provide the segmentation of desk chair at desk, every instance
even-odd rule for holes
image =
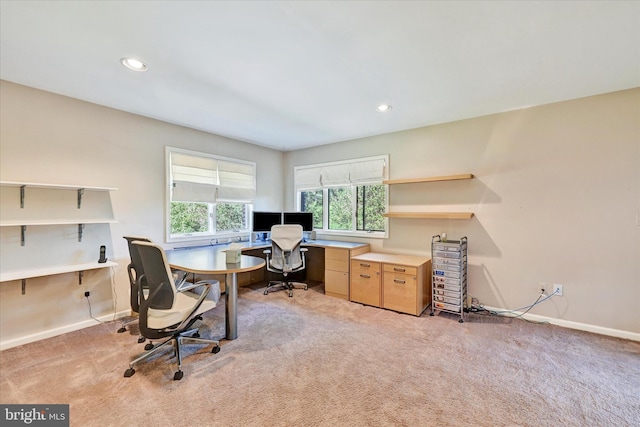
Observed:
[[[283,281],[270,281],[264,292],[266,296],[269,292],[287,289],[289,293],[289,297],[293,297],[293,288],[301,288],[307,291],[308,287],[306,283],[290,282],[287,278],[288,274],[306,269],[305,258],[306,248],[302,248],[301,245],[303,238],[303,227],[297,224],[292,224],[288,225],[274,225],[271,230],[272,249],[263,251],[266,255],[266,267],[268,271],[283,274]]]
[[[140,314],[139,321],[141,333],[148,339],[157,339],[166,338],[163,342],[134,359],[125,373],[124,377],[131,377],[135,372],[134,366],[138,363],[151,357],[161,349],[172,345],[177,359],[178,369],[174,375],[174,380],[179,380],[183,377],[181,349],[184,341],[206,344],[213,344],[212,353],[220,352],[219,341],[200,338],[197,328],[192,328],[196,321],[202,319],[201,314],[216,307],[216,302],[206,298],[212,284],[206,281],[190,284],[185,281],[186,272],[181,279],[176,280],[161,246],[149,242],[135,241],[131,245],[136,247],[145,273],[137,279],[139,289],[148,287],[148,296],[143,292],[139,292],[140,304]],[[203,287],[203,291],[199,296],[190,291],[197,287]]]

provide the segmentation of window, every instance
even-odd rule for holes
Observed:
[[[249,215],[255,195],[255,163],[185,150],[166,147],[168,207],[167,212],[167,242],[200,238],[229,237],[240,232],[249,232]]]
[[[357,198],[356,217],[357,223],[355,229],[365,231],[386,231],[385,223],[383,215],[387,210],[386,202],[386,192],[385,185],[379,185],[357,186],[356,191]]]
[[[347,187],[328,188],[328,202],[327,206],[328,210],[328,230],[350,230],[353,228],[352,223],[353,216],[352,211],[352,199],[351,188]]]
[[[365,234],[371,237],[387,237],[387,221],[383,214],[387,211],[388,205],[387,186],[381,182],[388,177],[388,156],[378,156],[369,158],[297,167],[294,172],[294,181],[299,211],[314,212],[314,229],[331,234]]]
[[[314,220],[314,229],[323,229],[323,190],[313,190],[311,191],[304,191],[300,192],[300,211],[307,212],[312,212]]]

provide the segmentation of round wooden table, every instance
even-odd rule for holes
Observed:
[[[226,322],[225,329],[227,341],[237,339],[237,298],[238,292],[237,273],[253,271],[261,268],[266,264],[264,259],[257,257],[241,255],[239,263],[226,263],[226,252],[218,248],[210,246],[190,249],[183,249],[166,251],[167,259],[171,268],[192,273],[209,274],[226,274],[225,311]]]

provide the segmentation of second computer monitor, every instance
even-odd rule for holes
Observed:
[[[282,224],[282,212],[259,212],[253,211],[253,224],[252,231],[257,232],[264,232],[262,233],[270,232],[273,225],[277,225]]]
[[[283,212],[283,224],[298,224],[302,226],[304,232],[309,232],[313,231],[313,214],[310,212]]]

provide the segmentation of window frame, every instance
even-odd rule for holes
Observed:
[[[357,187],[373,185],[384,185],[385,189],[384,201],[386,213],[389,208],[389,186],[382,182],[388,179],[389,171],[389,155],[383,155],[370,157],[301,166],[294,167],[294,195],[296,203],[296,209],[300,211],[302,207],[302,192],[322,191],[322,208],[323,216],[322,220],[323,228],[314,230],[318,233],[330,236],[342,236],[376,238],[385,239],[389,237],[389,221],[387,217],[383,217],[385,231],[375,231],[357,230]],[[313,175],[324,168],[333,168],[338,169],[352,164],[380,160],[384,161],[384,169],[381,179],[365,180],[354,182],[332,182],[325,186],[319,180],[317,183],[308,181],[301,184],[295,181],[298,176],[303,176],[306,180],[309,175]],[[329,230],[329,188],[351,188],[351,208],[352,222],[350,230]]]
[[[207,153],[167,146],[165,148],[165,242],[168,243],[204,240],[215,242],[226,241],[232,238],[247,236],[251,233],[251,214],[253,210],[253,200],[240,200],[236,201],[223,199],[213,202],[200,201],[192,203],[203,203],[208,205],[208,211],[209,231],[205,232],[173,234],[171,232],[171,211],[172,169],[171,154],[175,153],[233,163],[249,166],[253,168],[253,188],[256,189],[256,162],[238,159]],[[216,231],[216,206],[220,203],[239,203],[244,205],[245,224],[245,228],[235,231],[230,231],[226,230],[221,232]]]

